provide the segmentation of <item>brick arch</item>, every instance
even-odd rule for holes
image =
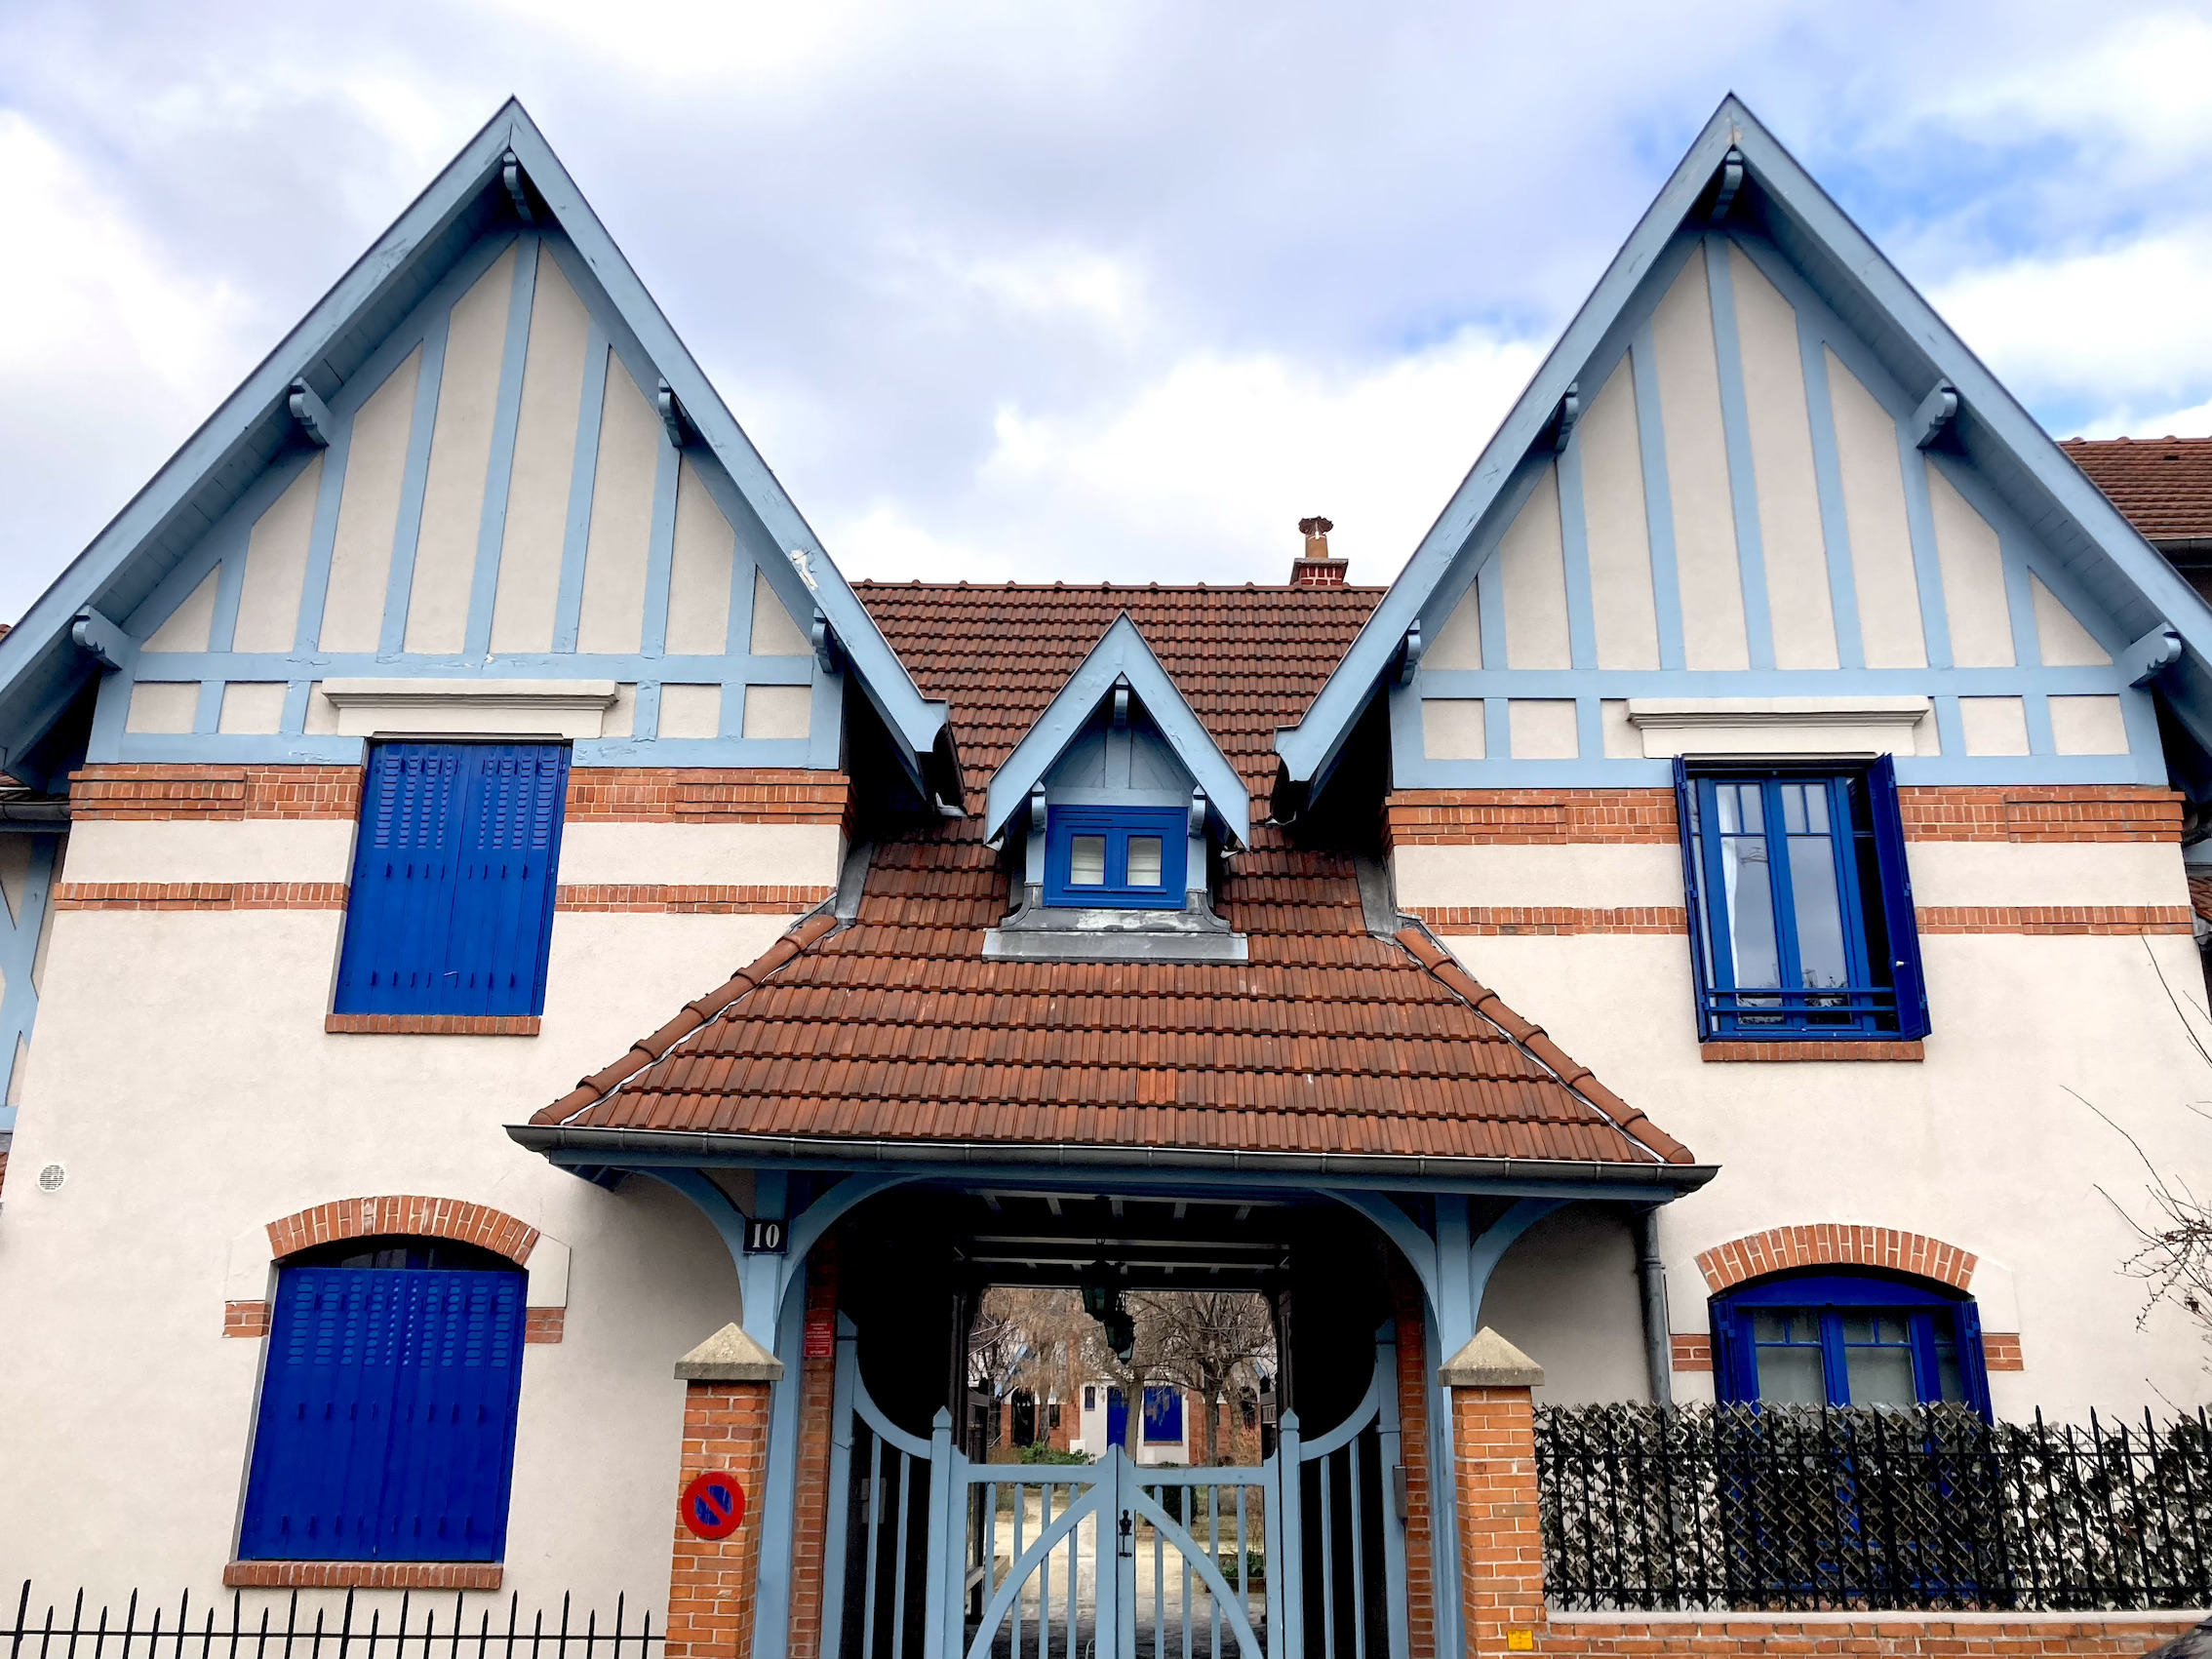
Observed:
[[[1718,1294],[1747,1281],[1788,1269],[1814,1266],[1873,1267],[1907,1273],[1963,1291],[1967,1290],[1979,1259],[1972,1253],[1931,1237],[1885,1227],[1832,1223],[1777,1227],[1723,1243],[1700,1253],[1696,1259],[1711,1293]]]
[[[379,1196],[331,1201],[266,1224],[272,1254],[278,1261],[312,1246],[358,1237],[392,1235],[434,1237],[481,1246],[525,1267],[540,1237],[537,1230],[517,1218],[488,1206],[459,1200],[419,1196]]]

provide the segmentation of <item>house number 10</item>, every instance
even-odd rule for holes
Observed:
[[[746,1225],[745,1249],[749,1252],[771,1253],[783,1253],[786,1248],[785,1223],[779,1220],[749,1220]]]

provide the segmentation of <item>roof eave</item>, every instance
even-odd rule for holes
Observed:
[[[525,1124],[506,1126],[513,1141],[557,1163],[603,1166],[746,1165],[769,1162],[882,1167],[903,1164],[930,1167],[1007,1166],[1230,1173],[1339,1185],[1366,1182],[1426,1183],[1460,1191],[1569,1186],[1642,1189],[1670,1198],[1702,1188],[1719,1172],[1715,1165],[1276,1152],[1143,1146],[828,1137],[636,1129]]]

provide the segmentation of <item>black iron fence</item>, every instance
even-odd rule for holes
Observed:
[[[404,1593],[396,1609],[379,1600],[361,1610],[350,1589],[336,1604],[325,1593],[309,1592],[310,1607],[302,1609],[300,1591],[287,1592],[281,1608],[264,1600],[249,1613],[243,1592],[196,1608],[187,1592],[173,1606],[142,1603],[135,1591],[119,1611],[108,1603],[90,1608],[81,1588],[65,1603],[36,1600],[28,1579],[18,1596],[12,1626],[0,1626],[0,1645],[9,1659],[657,1659],[665,1639],[649,1611],[633,1621],[619,1597],[609,1629],[596,1610],[577,1614],[565,1595],[557,1617],[540,1608],[525,1621],[516,1597],[471,1597],[465,1592],[419,1598]]]
[[[1660,1610],[2094,1610],[2193,1608],[2212,1604],[2212,1427],[2204,1414],[2117,1424],[2092,1416],[2087,1425],[1990,1424],[1956,1405],[1905,1409],[1595,1404],[1539,1408],[1535,1428],[1548,1600],[1557,1608]]]

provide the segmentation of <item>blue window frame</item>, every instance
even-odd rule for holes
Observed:
[[[320,1258],[321,1264],[281,1268],[238,1553],[245,1560],[497,1561],[503,1557],[526,1316],[525,1276],[510,1264],[467,1246],[398,1240],[355,1242]]]
[[[502,1016],[541,1014],[570,756],[566,745],[388,743],[371,749],[334,1009],[339,1012]]]
[[[1701,1040],[1909,1040],[1926,1035],[1928,1020],[1893,768],[1884,756],[1868,767],[1851,770],[1698,768],[1677,761],[1677,791],[1693,936],[1693,964]]]
[[[1047,810],[1045,901],[1050,906],[1184,909],[1186,901],[1188,813],[1179,808],[1054,806]]]
[[[1184,1438],[1184,1420],[1183,1398],[1180,1389],[1164,1385],[1146,1385],[1143,1391],[1142,1438],[1146,1444],[1180,1444]]]
[[[1979,1318],[1975,1303],[1906,1282],[1865,1275],[1818,1274],[1758,1282],[1712,1301],[1717,1393],[1721,1402],[1877,1406],[1948,1402],[1967,1404],[1986,1417],[1990,1411]]]

